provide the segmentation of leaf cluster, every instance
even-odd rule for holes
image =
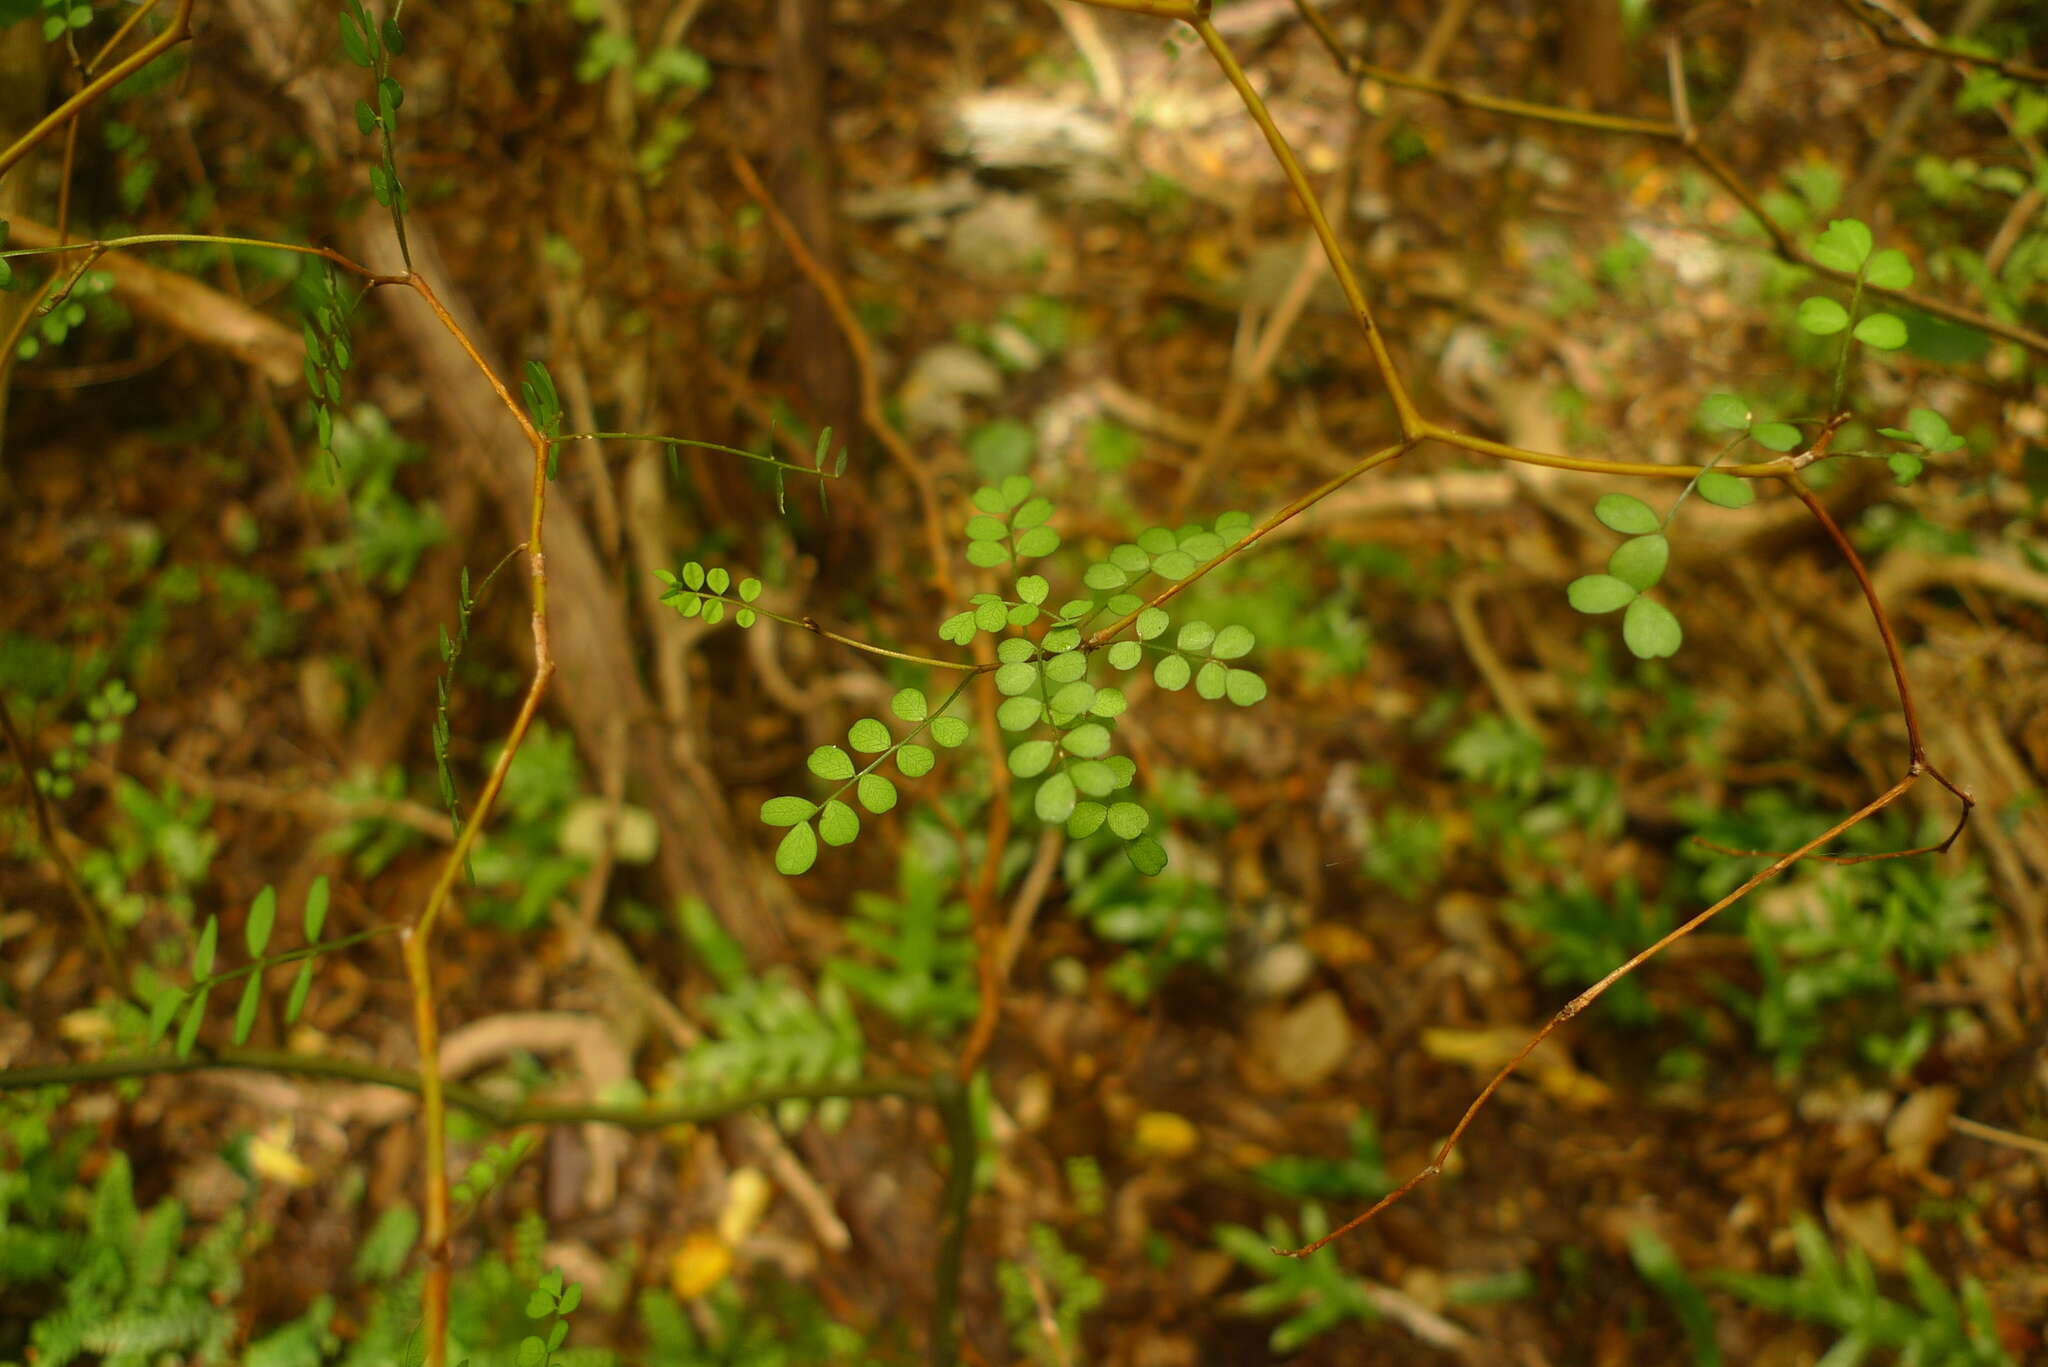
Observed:
[[[336,946],[319,942],[329,903],[329,882],[323,874],[311,884],[300,918],[306,949],[267,958],[264,954],[276,922],[277,900],[274,887],[266,885],[251,903],[244,925],[244,943],[251,961],[241,968],[218,973],[214,972],[219,936],[219,917],[210,915],[192,946],[189,962],[192,983],[182,988],[160,981],[149,1002],[148,1039],[153,1043],[161,1039],[183,1013],[173,1048],[180,1057],[189,1055],[195,1046],[214,987],[239,978],[245,979],[234,1017],[233,1041],[238,1047],[246,1042],[254,1027],[263,992],[264,970],[274,964],[297,960],[300,965],[283,1007],[283,1019],[288,1025],[296,1021],[306,1002],[316,956]]]
[[[1314,1338],[1348,1321],[1371,1325],[1381,1317],[1361,1284],[1341,1268],[1335,1247],[1327,1247],[1306,1258],[1295,1258],[1274,1250],[1314,1241],[1330,1231],[1329,1219],[1320,1204],[1308,1203],[1302,1209],[1300,1239],[1279,1216],[1268,1216],[1263,1234],[1236,1224],[1219,1225],[1213,1233],[1217,1246],[1261,1279],[1262,1284],[1236,1297],[1236,1308],[1244,1314],[1262,1317],[1288,1315],[1269,1335],[1269,1347],[1277,1355],[1293,1354]]]
[[[684,937],[719,987],[698,1005],[707,1026],[705,1037],[688,1051],[659,1089],[667,1099],[696,1104],[774,1086],[852,1081],[861,1075],[866,1051],[865,1040],[845,989],[832,979],[819,983],[815,995],[807,993],[785,966],[756,975],[739,947],[704,904],[691,899],[678,910],[678,922]],[[788,1129],[801,1126],[813,1112],[812,1102],[794,1098],[777,1105],[777,1120]],[[848,1112],[843,1099],[818,1104],[821,1125],[836,1126]]]
[[[862,827],[859,816],[845,797],[850,790],[860,806],[874,816],[894,809],[899,798],[894,782],[879,770],[891,759],[903,778],[921,778],[932,771],[937,754],[920,741],[928,736],[939,747],[955,748],[969,736],[968,723],[943,711],[958,695],[959,689],[934,708],[921,690],[906,687],[891,698],[891,716],[911,728],[899,738],[880,718],[864,717],[852,722],[846,734],[847,748],[832,743],[815,748],[806,764],[813,776],[834,785],[820,801],[792,795],[768,799],[761,807],[761,818],[768,826],[788,828],[776,851],[776,868],[791,877],[807,871],[816,860],[819,844],[844,847],[858,838]]]

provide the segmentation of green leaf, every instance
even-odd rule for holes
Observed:
[[[238,1005],[234,1023],[233,1042],[238,1047],[246,1043],[252,1033],[261,999],[262,980],[260,974],[252,973],[247,978]]]
[[[1039,723],[1044,713],[1044,704],[1038,697],[1028,694],[1009,698],[999,705],[997,711],[998,726],[1005,731],[1015,732],[1027,730]]]
[[[1016,539],[1017,552],[1021,556],[1037,558],[1049,555],[1059,548],[1060,540],[1057,532],[1049,526],[1039,526],[1023,531]]]
[[[749,577],[741,580],[738,586],[738,595],[742,601],[751,603],[758,599],[763,587],[761,581],[756,578]]]
[[[1039,819],[1048,824],[1064,823],[1072,815],[1076,805],[1076,790],[1072,779],[1063,772],[1056,772],[1045,779],[1038,789],[1034,799],[1034,810]]]
[[[1152,572],[1169,581],[1179,581],[1193,574],[1198,567],[1198,562],[1195,557],[1184,550],[1175,550],[1163,554],[1154,559],[1151,566]]]
[[[318,941],[329,905],[330,893],[328,878],[323,874],[315,879],[309,890],[302,915],[303,934],[307,943],[312,944]]]
[[[1049,592],[1049,583],[1044,577],[1036,575],[1027,575],[1017,579],[1015,587],[1019,600],[1034,605],[1041,605],[1045,602]]]
[[[815,862],[818,850],[818,838],[809,823],[792,826],[778,845],[775,857],[775,868],[786,876],[798,876],[809,870]]]
[[[1639,597],[1630,603],[1624,618],[1623,628],[1624,640],[1633,654],[1642,659],[1656,659],[1670,656],[1677,650],[1683,639],[1682,629],[1675,614],[1652,598]]]
[[[1055,752],[1055,745],[1051,740],[1037,739],[1021,743],[1009,752],[1008,767],[1015,776],[1022,778],[1036,777],[1049,767]]]
[[[1608,564],[1608,573],[1639,591],[1653,587],[1663,576],[1669,558],[1669,543],[1663,535],[1654,533],[1625,540],[1612,554]]]
[[[1817,262],[1831,269],[1851,274],[1856,274],[1870,257],[1873,241],[1869,228],[1858,219],[1833,220],[1814,244],[1812,255]]]
[[[773,827],[789,827],[808,820],[817,812],[817,804],[798,796],[778,796],[765,801],[760,808],[760,819],[766,824]]]
[[[1122,587],[1130,581],[1124,571],[1111,564],[1097,563],[1089,567],[1084,574],[1084,583],[1091,588],[1105,591],[1114,590]]]
[[[203,979],[211,975],[216,953],[218,934],[218,918],[210,914],[195,946],[191,960],[191,970],[195,980]]]
[[[303,1010],[309,993],[313,974],[313,962],[309,959],[301,962],[288,996],[284,1014],[285,1025],[295,1024]]]
[[[1196,673],[1195,685],[1198,695],[1206,700],[1217,700],[1224,696],[1226,686],[1227,666],[1212,660],[1203,663]]]
[[[1018,508],[1011,520],[1011,526],[1019,532],[1035,528],[1047,522],[1053,514],[1054,505],[1042,496],[1028,500]]]
[[[1127,858],[1140,873],[1148,877],[1155,876],[1164,870],[1168,861],[1165,849],[1156,839],[1149,835],[1143,835],[1125,845]]]
[[[341,41],[345,54],[351,62],[360,67],[367,68],[373,66],[373,58],[369,49],[367,36],[350,15],[344,12],[340,17]]]
[[[860,824],[858,816],[851,806],[838,799],[829,799],[820,813],[817,830],[820,837],[826,844],[838,847],[850,844],[859,836]]]
[[[1063,745],[1068,753],[1081,758],[1090,759],[1098,758],[1107,752],[1110,744],[1110,731],[1106,726],[1095,722],[1089,722],[1075,727],[1064,736]]]
[[[1849,325],[1848,311],[1837,301],[1823,297],[1810,297],[1800,302],[1795,319],[1805,331],[1818,336],[1829,336],[1838,333]]]
[[[1895,315],[1888,313],[1874,313],[1860,320],[1854,331],[1855,339],[1866,345],[1889,351],[1903,348],[1909,338],[1904,322]]]
[[[1622,608],[1636,598],[1637,590],[1627,582],[1608,574],[1596,574],[1581,577],[1572,581],[1567,590],[1568,601],[1575,610],[1589,614],[1602,614]]]
[[[854,777],[855,767],[846,752],[836,745],[823,745],[814,750],[808,760],[808,766],[813,774],[823,779],[841,781]]]
[[[1886,462],[1897,484],[1901,486],[1910,485],[1924,470],[1924,462],[1919,456],[1906,452],[1898,452],[1887,456]]]
[[[879,753],[890,746],[892,737],[886,725],[876,718],[860,718],[851,725],[848,732],[848,740],[855,750],[865,754]]]
[[[1864,274],[1865,282],[1878,288],[1898,290],[1910,287],[1915,277],[1914,269],[1902,251],[1887,248],[1872,255]]]
[[[939,627],[939,634],[942,640],[957,644],[966,645],[972,641],[976,630],[976,614],[972,609],[946,618]]]
[[[1060,684],[1070,682],[1086,673],[1088,662],[1087,657],[1079,653],[1065,653],[1053,657],[1045,662],[1044,669],[1045,677],[1049,683]],[[1053,640],[1053,633],[1047,633],[1046,642]],[[1048,644],[1047,649],[1053,648]]]
[[[1717,392],[1708,396],[1702,401],[1698,411],[1699,422],[1711,430],[1744,430],[1749,424],[1749,407],[1738,395]]]
[[[1137,637],[1142,640],[1152,640],[1164,632],[1170,621],[1169,615],[1165,610],[1155,607],[1147,607],[1140,612],[1134,623],[1134,629]]]
[[[1772,422],[1756,425],[1750,435],[1761,445],[1778,452],[1789,452],[1799,445],[1802,438],[1798,429],[1791,424],[1780,422]]]
[[[1040,665],[1029,662],[1016,662],[1000,665],[994,672],[994,684],[998,691],[1006,696],[1012,697],[1023,694],[1036,688],[1040,677]]]
[[[1011,557],[1008,549],[999,543],[988,541],[973,541],[966,546],[965,558],[973,565],[980,568],[994,568],[1008,563]]]
[[[982,631],[992,633],[1001,631],[1008,622],[1008,614],[1001,602],[992,598],[977,605],[971,613],[973,627]]]
[[[1077,804],[1074,811],[1067,821],[1067,833],[1071,839],[1085,839],[1103,826],[1108,811],[1102,804],[1091,801],[1082,801]]]
[[[1226,678],[1226,694],[1233,703],[1240,706],[1251,706],[1264,699],[1267,694],[1267,686],[1262,677],[1252,671],[1241,669],[1229,669]]]
[[[1167,655],[1156,664],[1153,677],[1156,685],[1168,691],[1177,691],[1186,686],[1192,676],[1192,669],[1187,659],[1179,655]]]
[[[1197,620],[1185,623],[1177,633],[1175,645],[1178,650],[1197,652],[1206,651],[1216,637],[1215,628],[1204,622]]]
[[[855,789],[860,802],[871,813],[879,815],[890,810],[896,805],[898,798],[897,790],[891,781],[877,773],[862,774]]]
[[[184,999],[184,992],[166,985],[159,992],[151,1004],[147,1037],[152,1044],[157,1043],[168,1029]],[[310,960],[303,966],[310,969]]]
[[[930,772],[935,764],[935,753],[930,749],[918,744],[905,744],[896,751],[895,760],[900,772],[907,778],[919,778]]]
[[[1755,494],[1750,482],[1720,471],[1708,470],[1699,477],[1696,486],[1699,495],[1708,502],[1725,508],[1738,509],[1754,502]]]
[[[276,894],[273,886],[266,885],[252,902],[245,925],[245,943],[251,958],[261,958],[275,923],[276,911]]]
[[[932,720],[930,734],[936,743],[946,748],[955,748],[966,740],[969,733],[968,724],[962,719],[950,716],[941,716]]]
[[[1033,488],[1032,481],[1026,476],[1019,474],[1009,474],[1002,479],[1000,485],[1000,498],[1005,509],[1013,508],[1024,502],[1030,495]]]
[[[1150,820],[1149,813],[1139,804],[1128,802],[1119,802],[1110,807],[1107,814],[1107,824],[1114,835],[1126,841],[1134,839],[1146,831]]]
[[[688,561],[684,566],[682,572],[682,579],[685,586],[690,589],[694,590],[703,589],[705,582],[705,575],[703,566],[697,561]]]
[[[200,988],[191,1000],[174,1046],[176,1053],[181,1057],[189,1055],[196,1042],[198,1033],[204,1019],[207,1002],[211,991],[210,985]]]
[[[1142,660],[1143,648],[1137,641],[1118,641],[1111,645],[1107,653],[1108,660],[1112,667],[1123,670],[1135,668]]]
[[[1065,770],[1074,781],[1077,790],[1090,797],[1100,798],[1108,795],[1119,786],[1116,770],[1110,764],[1097,760],[1077,760]]]
[[[706,581],[708,589],[714,593],[724,595],[730,587],[730,575],[726,569],[720,567],[711,569],[707,572]]]
[[[1055,691],[1047,702],[1053,711],[1072,717],[1087,712],[1093,702],[1097,690],[1083,678],[1066,684]]]
[[[1657,514],[1643,501],[1631,495],[1619,493],[1611,493],[1602,496],[1596,503],[1594,511],[1597,519],[1611,530],[1626,535],[1651,533],[1660,529],[1661,522]]]
[[[1098,717],[1111,718],[1121,715],[1127,709],[1128,701],[1122,690],[1112,687],[1104,687],[1096,690],[1088,709],[1090,713]]]
[[[1950,425],[1944,416],[1936,411],[1924,408],[1915,408],[1909,414],[1906,425],[1914,440],[1931,453],[1942,453],[1961,444],[1961,440],[1953,435]]]
[[[970,540],[979,541],[998,541],[1008,536],[1008,527],[1000,518],[983,514],[974,517],[966,524],[965,533]]]
[[[1249,653],[1256,643],[1254,633],[1241,625],[1224,626],[1218,633],[1209,651],[1214,659],[1228,660],[1240,658]]]

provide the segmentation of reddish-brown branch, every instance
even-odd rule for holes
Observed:
[[[1541,1027],[1517,1053],[1497,1071],[1465,1111],[1430,1163],[1367,1209],[1309,1245],[1293,1250],[1274,1250],[1295,1257],[1307,1257],[1370,1220],[1427,1181],[1441,1174],[1447,1159],[1471,1124],[1500,1088],[1544,1041],[1603,995],[1613,985],[1671,945],[1694,932],[1763,883],[1783,872],[1823,845],[1887,807],[1916,783],[1921,775],[1916,770],[1902,777],[1881,795],[1801,847],[1783,855],[1716,902],[1651,944],[1572,999]]]

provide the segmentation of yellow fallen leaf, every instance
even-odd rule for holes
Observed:
[[[749,1166],[734,1170],[728,1182],[725,1204],[718,1217],[717,1234],[728,1247],[735,1247],[743,1242],[759,1223],[773,1195],[773,1188],[766,1176],[757,1168]]]
[[[688,1234],[672,1258],[670,1268],[670,1285],[676,1296],[685,1300],[698,1298],[716,1287],[731,1273],[734,1261],[732,1251],[716,1231],[709,1228],[697,1228]]]
[[[1170,1112],[1154,1111],[1145,1113],[1138,1118],[1132,1137],[1131,1146],[1134,1155],[1141,1158],[1171,1160],[1185,1157],[1198,1147],[1200,1140],[1196,1127],[1184,1117]]]
[[[1533,1032],[1514,1027],[1473,1030],[1425,1029],[1421,1042],[1426,1053],[1440,1061],[1462,1064],[1482,1074],[1491,1075],[1518,1053]],[[1552,1038],[1538,1047],[1525,1062],[1522,1070],[1550,1095],[1571,1106],[1585,1108],[1602,1104],[1611,1098],[1611,1090],[1605,1083],[1577,1069],[1559,1040]]]
[[[314,1180],[314,1172],[291,1151],[293,1131],[289,1122],[268,1128],[252,1139],[248,1150],[251,1168],[262,1178],[293,1188],[305,1187]]]

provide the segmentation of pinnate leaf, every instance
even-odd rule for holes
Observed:
[[[1873,313],[1860,321],[1854,331],[1855,339],[1866,345],[1889,351],[1904,348],[1908,339],[1908,330],[1902,319],[1890,313]]]
[[[1662,534],[1652,534],[1634,537],[1621,544],[1609,558],[1608,573],[1639,591],[1653,587],[1663,576],[1669,558],[1669,543]]]
[[[1595,517],[1611,530],[1627,535],[1647,534],[1658,530],[1662,523],[1654,510],[1641,500],[1631,495],[1620,493],[1611,493],[1602,496],[1595,505]]]
[[[1706,501],[1725,508],[1735,509],[1747,506],[1755,500],[1754,490],[1749,482],[1720,471],[1709,470],[1699,477],[1696,487],[1699,494]]]
[[[813,774],[824,779],[838,781],[848,780],[854,776],[855,768],[851,758],[844,750],[835,745],[824,745],[814,750],[808,760],[808,766]]]
[[[1656,659],[1671,656],[1682,642],[1683,634],[1677,618],[1670,610],[1653,598],[1638,597],[1630,603],[1624,618],[1623,629],[1624,640],[1633,654],[1642,659]]]
[[[1568,601],[1575,610],[1589,614],[1603,614],[1623,607],[1637,597],[1637,591],[1632,585],[1610,574],[1596,574],[1581,577],[1572,581],[1567,590]]]
[[[818,849],[817,835],[807,822],[791,827],[778,845],[774,861],[777,870],[786,876],[797,876],[807,871],[815,863]]]
[[[878,773],[867,773],[860,777],[856,791],[861,804],[871,813],[879,815],[892,809],[897,804],[898,794],[892,782]]]
[[[818,821],[818,833],[825,843],[836,847],[850,844],[858,837],[860,826],[858,815],[848,804],[837,799],[831,799],[825,804]]]
[[[817,811],[817,804],[798,796],[779,796],[765,800],[760,810],[760,818],[765,824],[776,827],[787,827],[806,821]]]
[[[848,742],[858,751],[865,754],[879,753],[889,747],[892,737],[886,725],[876,718],[860,718],[851,725],[848,732]]]
[[[251,958],[260,958],[263,954],[275,922],[277,901],[274,886],[266,885],[257,895],[251,905],[245,925],[245,943]]]

